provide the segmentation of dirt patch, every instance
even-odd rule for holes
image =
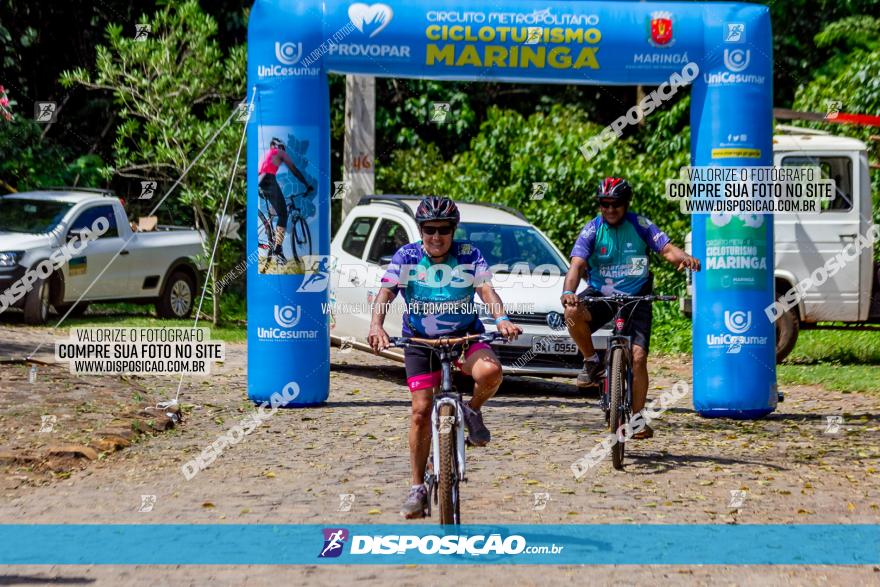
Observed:
[[[144,435],[148,436],[172,428],[180,416],[177,408],[155,409],[159,398],[133,377],[71,375],[65,366],[27,363],[4,363],[0,368],[0,465],[4,473],[3,490],[43,484],[55,479],[67,479],[73,472],[141,440]]]

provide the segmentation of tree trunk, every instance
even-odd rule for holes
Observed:
[[[646,96],[643,85],[638,85],[636,88],[636,105],[637,107]],[[644,127],[646,123],[645,118],[644,117],[638,122],[639,126]]]
[[[346,82],[343,182],[348,182],[343,191],[342,204],[342,220],[354,208],[362,196],[373,194],[375,181],[374,171],[375,161],[375,76],[346,75]],[[333,196],[338,197],[334,185]]]
[[[211,262],[211,252],[213,248],[213,241],[208,223],[200,206],[194,205],[195,216],[197,221],[197,229],[200,228],[205,231],[206,239],[204,249],[208,262]],[[207,270],[207,280],[210,284],[210,288],[212,304],[212,322],[216,327],[218,314],[218,302],[216,292],[216,270],[215,263],[211,263]],[[203,284],[202,291],[206,289]],[[200,299],[202,294],[199,294]]]

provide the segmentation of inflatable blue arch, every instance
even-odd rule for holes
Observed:
[[[266,256],[248,268],[248,396],[255,402],[267,401],[274,392],[295,390],[293,406],[317,405],[328,399],[330,378],[328,302],[331,188],[328,73],[449,80],[619,85],[691,83],[692,166],[772,166],[772,36],[768,7],[746,3],[521,1],[497,2],[440,2],[387,0],[380,2],[257,0],[251,12],[248,39],[248,95],[253,107],[248,130],[248,251],[264,246],[261,255],[271,255],[271,214],[285,213],[266,206],[279,192],[297,204],[287,210],[289,231],[303,246],[298,253],[305,274],[278,274]],[[776,405],[774,325],[764,318],[764,308],[773,301],[773,216],[716,226],[705,214],[692,217],[693,254],[705,261],[707,248],[748,246],[763,261],[735,271],[707,268],[696,274],[693,323],[694,407],[701,415],[752,418],[772,412]],[[286,151],[296,170],[279,164],[279,148]],[[286,248],[282,252],[288,259],[297,252]]]

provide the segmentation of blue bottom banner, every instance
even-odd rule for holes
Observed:
[[[34,525],[0,525],[0,564],[31,564],[73,565],[110,564],[206,565],[228,564],[492,564],[743,565],[880,565],[880,525],[468,525],[456,526],[422,525],[245,525],[226,524],[162,525]]]

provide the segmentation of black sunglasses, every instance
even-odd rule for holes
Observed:
[[[453,232],[454,228],[451,226],[435,227],[437,226],[422,226],[421,231],[426,235],[432,235],[439,234],[443,236],[448,236]]]
[[[598,205],[602,208],[622,208],[625,204],[620,201],[600,201]]]

